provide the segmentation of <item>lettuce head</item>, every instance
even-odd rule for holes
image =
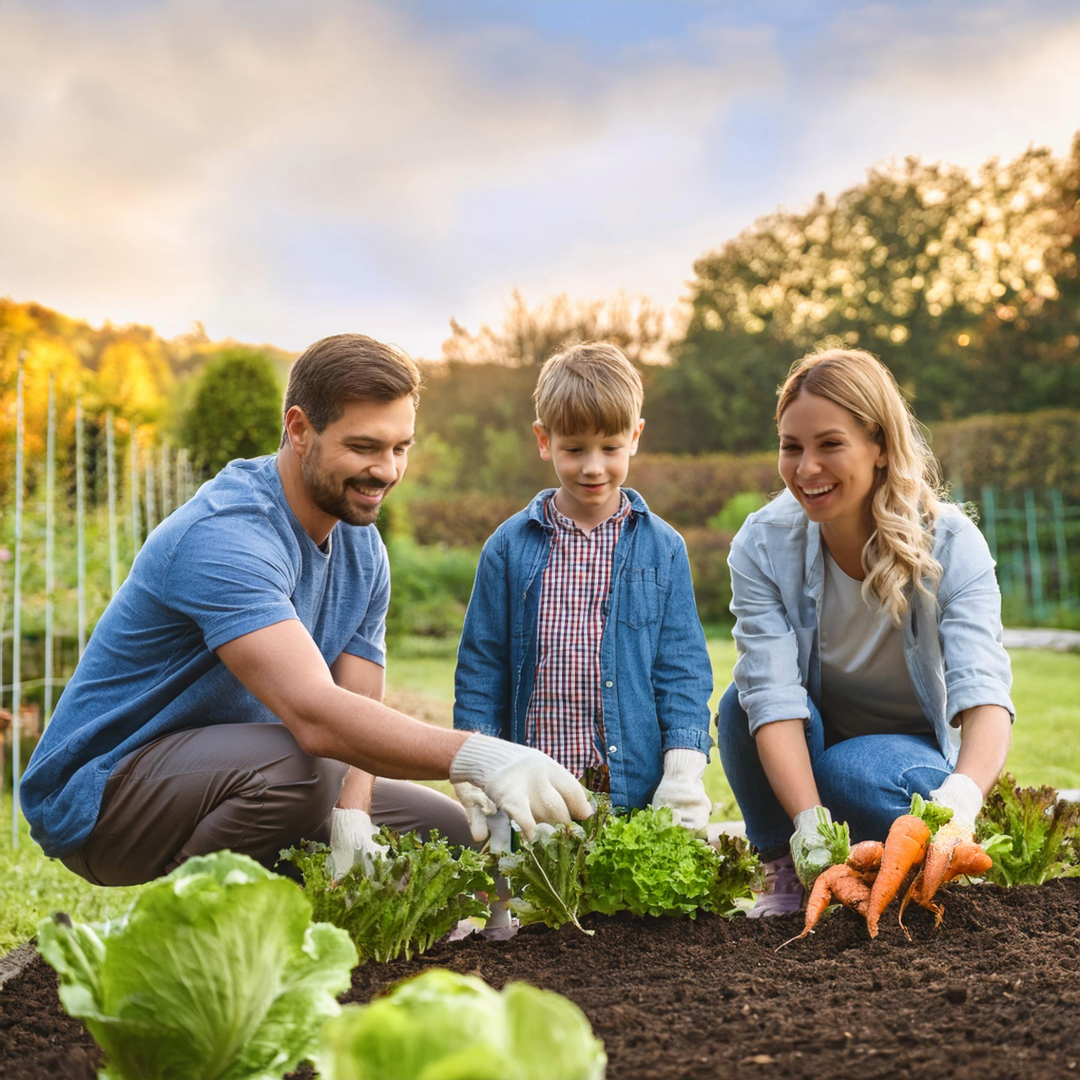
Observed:
[[[98,1080],[267,1080],[279,1078],[315,1052],[320,1024],[341,1011],[334,996],[348,988],[357,953],[346,932],[311,920],[311,903],[294,883],[271,873],[248,857],[226,851],[189,860],[139,894],[124,918],[102,924],[80,924],[61,914],[38,925],[38,950],[60,975],[59,997],[68,1014],[80,1018],[107,1056]]]
[[[362,1006],[347,1006],[339,1017],[324,1026],[318,1064],[323,1080],[603,1080],[607,1063],[602,1043],[593,1035],[587,1018],[576,1005],[560,995],[521,983],[509,983],[500,994],[479,978],[436,968],[400,984],[389,995]]]

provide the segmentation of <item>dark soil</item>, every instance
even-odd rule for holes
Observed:
[[[952,887],[947,890],[945,924],[935,932],[930,915],[920,910],[909,914],[910,942],[890,917],[877,940],[869,940],[862,920],[845,909],[833,912],[810,938],[773,951],[801,928],[801,915],[767,920],[589,918],[596,935],[590,939],[571,927],[555,932],[532,926],[503,944],[476,939],[436,947],[419,960],[361,967],[343,1001],[365,1001],[399,979],[435,965],[479,974],[496,987],[517,978],[563,993],[582,1006],[607,1048],[610,1080],[703,1080],[757,1078],[975,1078],[979,1080],[1080,1077],[1080,878],[1032,888]],[[0,989],[0,1075],[7,1080],[92,1080],[100,1055],[80,1024],[61,1012],[53,972],[39,961]],[[292,1076],[313,1077],[306,1067]]]

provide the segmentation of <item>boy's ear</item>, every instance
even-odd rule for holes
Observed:
[[[645,425],[645,419],[640,417],[633,431],[630,451],[631,457],[637,453],[639,439]]]
[[[533,429],[537,439],[539,453],[542,460],[551,461],[551,456],[550,437],[546,430],[540,422],[536,421],[533,425]]]

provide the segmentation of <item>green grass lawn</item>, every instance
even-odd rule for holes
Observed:
[[[1022,785],[1051,784],[1060,788],[1080,788],[1080,655],[1024,651],[1013,651],[1014,699],[1018,715],[1007,767]],[[53,860],[47,859],[30,839],[24,825],[19,851],[13,853],[10,832],[11,799],[8,792],[0,809],[0,954],[31,937],[39,919],[61,909],[88,921],[122,913],[135,889],[104,889],[89,885]],[[453,656],[448,655],[392,659],[388,672],[389,689],[430,699],[433,713],[448,723],[453,701]],[[706,787],[714,802],[714,821],[740,816],[715,753],[706,773]],[[715,686],[712,707],[728,684],[736,650],[730,639],[717,637],[709,640]]]

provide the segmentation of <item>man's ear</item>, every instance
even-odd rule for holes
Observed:
[[[645,424],[645,419],[640,417],[633,431],[630,452],[631,456],[635,455],[638,449],[638,443]]]
[[[285,433],[289,446],[298,457],[303,457],[310,448],[311,442],[314,432],[308,419],[302,408],[294,404],[288,411],[284,420]]]
[[[551,460],[550,436],[546,430],[540,422],[536,421],[533,425],[533,429],[537,439],[539,453],[542,460],[549,461]]]

